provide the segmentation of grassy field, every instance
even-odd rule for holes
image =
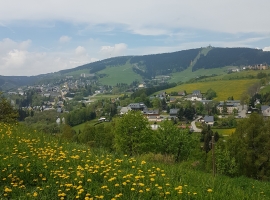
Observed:
[[[261,89],[259,93],[263,94],[268,93],[270,92],[270,85],[266,85],[268,86],[265,86]]]
[[[221,135],[226,136],[230,135],[235,132],[236,129],[235,128],[227,129],[213,129],[215,128],[211,129],[213,132],[217,132],[216,131]]]
[[[216,68],[212,69],[201,69],[194,71],[192,71],[192,67],[190,67],[185,70],[181,72],[174,73],[169,81],[171,83],[175,82],[176,83],[180,82],[178,81],[185,82],[186,82],[193,78],[195,78],[199,76],[204,76],[204,75],[208,76],[214,74],[219,75],[223,75],[227,74],[227,70],[231,67]]]
[[[90,121],[82,123],[82,124],[77,125],[71,128],[77,132],[75,133],[79,133],[79,130],[83,131],[84,128],[87,123],[88,123],[92,125],[96,124],[98,121],[97,119]]]
[[[110,85],[114,86],[118,83],[125,83],[129,84],[136,80],[140,81],[142,80],[141,76],[134,72],[133,73],[132,66],[133,65],[126,63],[128,64],[126,64],[122,66],[112,67],[108,67],[105,69],[98,72],[98,74],[106,74],[109,76],[102,78],[99,79],[99,80],[102,84],[106,85]]]
[[[111,99],[109,98],[113,99],[117,98],[121,95],[106,94],[98,94],[92,97],[89,98],[93,101],[104,99]]]
[[[81,131],[83,131],[84,128],[86,124],[93,125],[98,125],[97,122],[98,124],[98,120],[97,119],[93,119],[95,120],[88,121],[81,124],[77,125],[71,128],[77,132],[75,133],[79,133],[79,129]],[[107,124],[111,122],[103,122],[102,124],[106,125]]]
[[[270,73],[270,72],[269,68],[268,70],[262,70],[264,71],[258,70],[245,70],[238,72],[236,72],[228,74],[227,73],[225,74],[213,77],[210,77],[205,79],[203,79],[208,81],[213,80],[225,80],[238,79],[251,78],[252,76],[256,78],[258,73],[262,72],[268,74]]]
[[[209,88],[213,89],[217,94],[217,98],[216,96],[215,100],[227,100],[229,96],[233,96],[235,100],[236,99],[240,99],[242,93],[247,90],[248,87],[257,82],[258,82],[258,79],[245,79],[243,80],[222,80],[218,81],[200,82],[188,84],[185,84],[179,85],[173,88],[167,89],[166,92],[169,93],[173,91],[177,91],[175,92],[186,90],[187,93],[192,93],[193,90],[201,90],[202,93],[205,93]]]
[[[191,163],[175,164],[165,164],[147,161],[147,156],[136,157],[132,157],[110,154],[104,151],[92,149],[86,146],[67,142],[56,136],[54,137],[39,133],[22,126],[13,126],[7,125],[0,123],[0,199],[37,199],[41,200],[52,199],[140,199],[192,199],[196,200],[215,199],[239,199],[265,200],[270,198],[269,182],[261,182],[242,177],[238,178],[231,178],[223,176],[218,176],[214,177],[210,174],[201,172],[193,169]]]

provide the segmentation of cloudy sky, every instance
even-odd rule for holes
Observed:
[[[187,49],[204,47],[210,45],[216,47],[242,47],[259,48],[265,50],[270,50],[270,0],[264,0],[170,0],[138,0],[134,1],[128,0],[103,0],[97,1],[89,0],[0,0],[0,75],[34,75],[62,70],[75,67],[87,63],[111,57],[126,55],[142,55],[177,51]]]

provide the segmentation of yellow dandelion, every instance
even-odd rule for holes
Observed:
[[[207,192],[212,192],[212,189],[208,189]]]
[[[142,161],[141,164],[141,165],[146,164],[146,161]]]

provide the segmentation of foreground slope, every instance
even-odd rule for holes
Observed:
[[[146,161],[126,156],[117,156],[113,154],[109,154],[101,150],[89,149],[89,147],[67,142],[57,137],[53,137],[36,132],[20,125],[12,126],[0,123],[0,199],[119,199],[220,199],[270,199],[269,183],[260,182],[245,178],[236,178],[234,179],[222,176],[214,178],[209,174],[193,170],[189,170],[181,165],[173,164],[169,165],[154,163],[149,163]]]

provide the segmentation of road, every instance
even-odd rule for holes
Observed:
[[[239,107],[238,105],[238,116],[240,116],[240,118],[246,118],[247,106],[247,105],[242,106],[241,104]]]
[[[198,118],[193,121],[191,123],[192,128],[194,132],[199,132],[199,134],[202,130],[197,128],[195,122],[197,122],[199,118]]]

